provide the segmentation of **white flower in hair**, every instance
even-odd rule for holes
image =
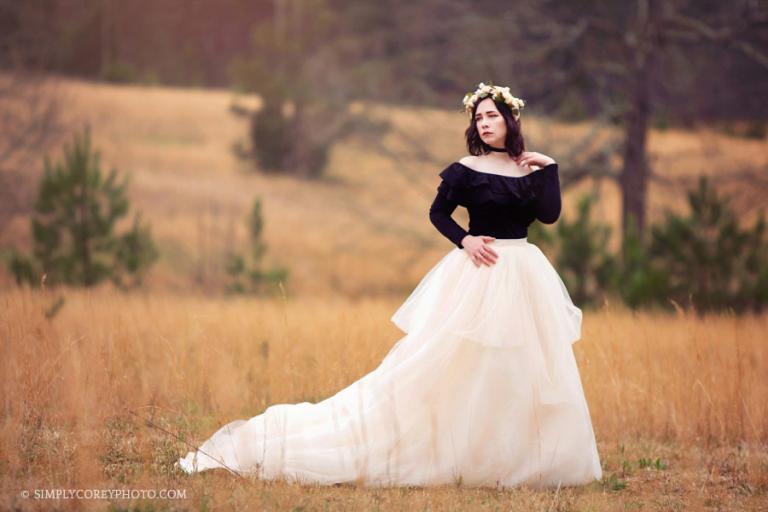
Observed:
[[[513,117],[517,120],[520,116],[520,110],[526,105],[522,99],[514,97],[510,92],[509,87],[502,87],[496,86],[491,83],[487,84],[480,82],[477,89],[473,92],[467,92],[462,101],[464,108],[467,113],[471,113],[478,100],[490,97],[496,101],[502,101],[509,106],[512,111]]]

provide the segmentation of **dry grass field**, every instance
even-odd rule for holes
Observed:
[[[335,146],[326,178],[314,183],[260,174],[234,156],[231,146],[244,140],[248,122],[229,113],[230,103],[258,104],[256,97],[235,98],[227,91],[118,86],[64,80],[60,86],[67,99],[66,120],[73,129],[88,121],[105,167],[131,174],[131,204],[151,226],[162,255],[141,290],[123,294],[106,286],[88,290],[33,290],[16,288],[4,268],[0,270],[0,391],[3,399],[0,432],[0,509],[234,510],[510,510],[515,511],[768,510],[768,315],[752,316],[634,313],[609,302],[597,311],[585,311],[582,340],[574,345],[603,464],[604,480],[587,486],[544,491],[522,488],[501,490],[458,487],[369,489],[348,485],[321,487],[242,479],[217,471],[188,477],[172,469],[173,462],[227,421],[254,416],[272,404],[322,400],[372,370],[402,334],[388,319],[429,268],[452,247],[430,225],[426,214],[442,168],[463,155],[464,116],[456,112],[360,105],[370,116],[385,118],[413,139],[390,135],[381,144],[400,159],[378,153],[354,137]],[[667,176],[702,173],[715,176],[744,166],[768,164],[766,141],[736,139],[712,132],[667,130],[650,134],[651,153],[658,173]],[[246,249],[245,218],[255,197],[263,198],[268,263],[290,268],[287,295],[270,299],[222,297],[223,255],[228,248]],[[186,499],[35,500],[35,489],[183,489]],[[541,150],[544,140],[554,156],[590,129],[584,125],[555,125],[532,114],[523,121],[530,150]],[[600,188],[595,216],[617,229],[620,203],[614,184],[589,182],[564,192],[564,218],[570,214],[580,193]],[[654,183],[650,196],[650,220],[659,220],[665,208],[684,210],[684,192]],[[0,232],[0,247],[29,248],[29,219],[19,216]],[[414,139],[429,158],[410,153]]]
[[[184,489],[186,500],[114,500],[115,507],[137,509],[408,510],[764,510],[768,501],[768,379],[767,317],[710,316],[700,319],[683,312],[671,317],[648,313],[633,313],[609,306],[585,316],[582,340],[574,345],[604,468],[604,480],[588,486],[545,491],[522,488],[503,490],[448,487],[371,490],[350,485],[332,487],[302,486],[237,478],[221,470],[188,477],[173,470],[172,463],[189,449],[174,433],[191,443],[200,442],[224,422],[256,415],[272,403],[314,402],[331,395],[373,369],[402,333],[388,320],[399,303],[386,299],[349,300],[345,299],[213,299],[195,295],[123,294],[102,290],[54,292],[7,290],[0,295],[0,369],[3,411],[0,433],[2,487],[0,509],[102,508],[106,502],[22,499],[20,491],[40,489]],[[66,298],[58,313],[50,319],[45,316],[61,294]]]
[[[231,103],[257,107],[257,97],[236,97],[228,91],[112,85],[62,80],[59,89],[65,101],[65,122],[73,131],[88,122],[92,128],[94,147],[101,151],[104,171],[113,168],[131,176],[130,194],[132,210],[142,212],[162,253],[146,282],[152,290],[187,291],[192,288],[220,292],[227,249],[247,250],[246,217],[255,198],[262,198],[265,221],[266,263],[290,268],[287,294],[360,296],[406,294],[450,245],[429,223],[427,211],[439,182],[438,171],[467,153],[462,140],[466,117],[455,110],[409,109],[357,104],[371,118],[387,120],[397,129],[380,141],[387,155],[353,136],[335,145],[325,178],[315,183],[255,173],[251,164],[237,159],[231,147],[246,140],[248,121],[229,112]],[[702,130],[694,132],[669,130],[650,135],[651,157],[657,172],[664,177],[699,174],[718,175],[749,165],[768,166],[768,144],[764,141],[739,139]],[[545,150],[561,161],[563,172],[567,172],[566,150],[590,130],[586,124],[560,125],[535,116],[535,105],[530,105],[531,113],[522,120],[529,150]],[[615,183],[586,181],[564,192],[564,218],[574,211],[579,194],[598,191],[600,199],[594,210],[595,218],[612,226],[616,235],[620,218],[620,201]],[[649,219],[659,221],[665,208],[685,211],[685,191],[655,181],[649,192]],[[30,247],[29,218],[18,215],[0,234],[0,247]],[[616,138],[615,129],[599,132],[598,140]],[[4,269],[0,267],[0,285],[12,283]],[[465,210],[459,207],[455,217],[466,222]],[[49,156],[59,158],[62,149],[56,147]]]

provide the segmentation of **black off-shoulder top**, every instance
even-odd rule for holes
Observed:
[[[432,223],[441,233],[459,248],[464,248],[460,241],[468,234],[476,236],[485,235],[501,238],[523,238],[527,236],[528,227],[535,219],[547,224],[553,224],[559,217],[561,210],[561,195],[557,162],[525,175],[517,177],[478,171],[458,162],[454,162],[440,172],[442,180],[437,189],[437,194],[429,210],[429,216]],[[465,230],[450,216],[458,206],[464,206],[469,214],[469,231]]]

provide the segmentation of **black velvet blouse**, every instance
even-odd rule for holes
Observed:
[[[442,179],[437,189],[437,194],[429,210],[430,220],[437,230],[458,247],[463,248],[461,241],[467,234],[476,236],[485,235],[501,239],[527,237],[528,226],[535,220],[548,224],[554,223],[559,217],[561,210],[561,196],[557,162],[523,176],[515,177],[478,171],[455,161],[439,173]],[[469,215],[469,231],[465,230],[450,216],[458,206],[466,207]]]

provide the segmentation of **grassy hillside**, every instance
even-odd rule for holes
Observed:
[[[248,121],[229,112],[234,96],[229,91],[110,85],[66,80],[62,84],[66,121],[73,130],[87,122],[92,126],[94,145],[102,151],[103,166],[131,174],[131,204],[150,222],[162,256],[147,280],[151,289],[182,290],[193,288],[216,291],[223,274],[223,256],[229,247],[246,249],[245,218],[255,197],[262,197],[269,263],[290,267],[289,292],[301,294],[341,293],[348,295],[406,293],[452,245],[438,234],[428,220],[427,211],[439,180],[437,172],[466,153],[462,141],[466,118],[456,110],[405,109],[378,105],[358,104],[368,115],[387,119],[411,139],[393,134],[381,141],[390,157],[352,137],[335,145],[326,178],[316,183],[263,175],[235,157],[231,146],[246,139]],[[697,173],[723,174],[746,164],[767,164],[768,158],[765,141],[740,140],[708,132],[669,131],[652,133],[650,143],[654,164],[662,176]],[[567,172],[566,149],[588,131],[587,125],[558,125],[528,114],[523,121],[529,150],[547,151],[561,161],[563,172]],[[650,220],[659,219],[664,206],[679,209],[685,204],[683,192],[666,184],[650,187]],[[618,229],[620,219],[619,197],[615,185],[603,182],[595,215]],[[28,218],[17,217],[0,237],[0,247],[29,247]],[[574,210],[577,196],[599,186],[587,181],[564,193],[564,217]],[[236,100],[252,106],[259,104],[256,97],[241,97]],[[464,209],[457,210],[456,218],[466,222]]]

